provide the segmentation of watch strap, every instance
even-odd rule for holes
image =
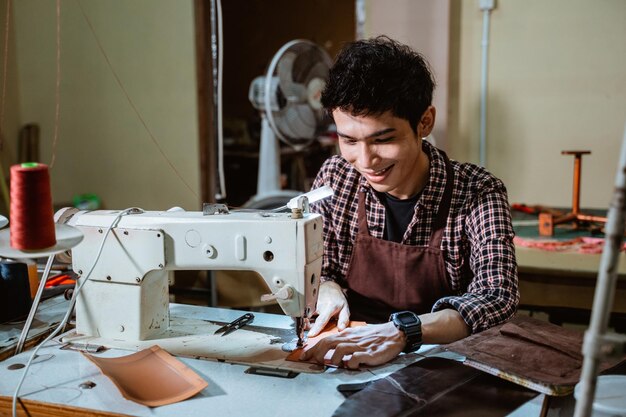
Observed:
[[[422,346],[422,340],[421,321],[418,315],[409,311],[401,311],[403,312],[393,313],[390,317],[390,321],[392,321],[396,327],[405,333],[406,339],[406,344],[403,350],[404,353],[409,353],[417,351]],[[414,323],[409,325],[403,324],[399,317],[401,315],[413,315]]]

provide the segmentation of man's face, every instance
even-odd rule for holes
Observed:
[[[341,155],[361,173],[368,182],[376,191],[388,193],[397,198],[406,199],[418,193],[426,182],[424,176],[428,173],[428,158],[421,149],[421,128],[416,134],[411,128],[408,121],[394,116],[389,111],[381,115],[365,116],[355,116],[347,112],[337,109],[332,113],[337,129]]]

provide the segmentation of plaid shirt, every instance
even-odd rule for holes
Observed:
[[[451,161],[454,172],[454,188],[449,216],[441,244],[450,285],[455,295],[440,298],[433,307],[432,312],[448,308],[457,310],[474,333],[489,328],[506,320],[515,313],[519,299],[516,261],[513,240],[514,234],[506,189],[502,182],[482,168],[472,164]],[[357,212],[359,191],[365,191],[368,229],[373,237],[382,239],[385,223],[385,209],[366,180],[342,156],[333,156],[324,163],[317,176],[312,188],[327,184],[334,190],[334,196],[312,205],[312,210],[324,215],[324,256],[321,280],[333,280],[346,287],[345,278],[349,265],[358,228]],[[446,179],[445,163],[441,151],[423,140],[423,149],[430,160],[430,174],[428,182],[417,202],[414,215],[403,237],[402,244],[424,246],[428,245],[432,230],[432,224],[443,195]]]

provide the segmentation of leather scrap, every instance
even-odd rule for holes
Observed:
[[[518,314],[508,322],[445,346],[445,350],[466,356],[465,364],[536,390],[549,395],[566,395],[572,392],[575,385],[579,380],[583,361],[582,347],[584,333]],[[622,362],[626,356],[615,359],[605,359],[600,362],[599,371],[604,371]]]
[[[492,417],[506,415],[536,396],[536,392],[477,370],[452,360],[435,357],[429,357],[412,364],[372,383],[362,390],[349,396],[334,412],[333,417],[365,416],[374,417],[409,416],[413,417],[430,416],[471,416]]]
[[[289,361],[300,362],[300,357],[305,348],[311,348],[321,340],[331,335],[336,334],[340,331],[336,328],[336,322],[333,321],[328,323],[321,333],[314,337],[307,339],[304,345],[304,347],[295,349],[287,356],[286,360]],[[367,323],[360,321],[350,321],[348,327],[350,328],[363,326]],[[325,357],[326,366],[330,366],[330,359],[335,350],[331,348]],[[351,355],[347,355],[343,357],[344,362],[350,359]],[[316,362],[312,359],[305,362],[316,364]]]
[[[125,398],[147,406],[154,407],[174,403],[190,398],[208,386],[208,383],[182,362],[156,345],[124,357],[110,358],[104,358],[82,353],[85,357],[99,367],[103,374],[110,378]]]

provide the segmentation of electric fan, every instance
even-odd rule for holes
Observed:
[[[276,207],[282,205],[294,196],[301,194],[301,191],[281,190],[280,177],[280,145],[279,140],[297,150],[303,150],[312,143],[320,133],[327,129],[329,122],[325,116],[320,100],[321,93],[327,81],[331,59],[324,49],[312,42],[298,39],[290,41],[281,47],[271,60],[265,75],[256,78],[252,81],[249,91],[249,99],[253,105],[261,114],[261,132],[258,177],[257,182],[257,194],[246,203],[246,207],[263,209]]]

